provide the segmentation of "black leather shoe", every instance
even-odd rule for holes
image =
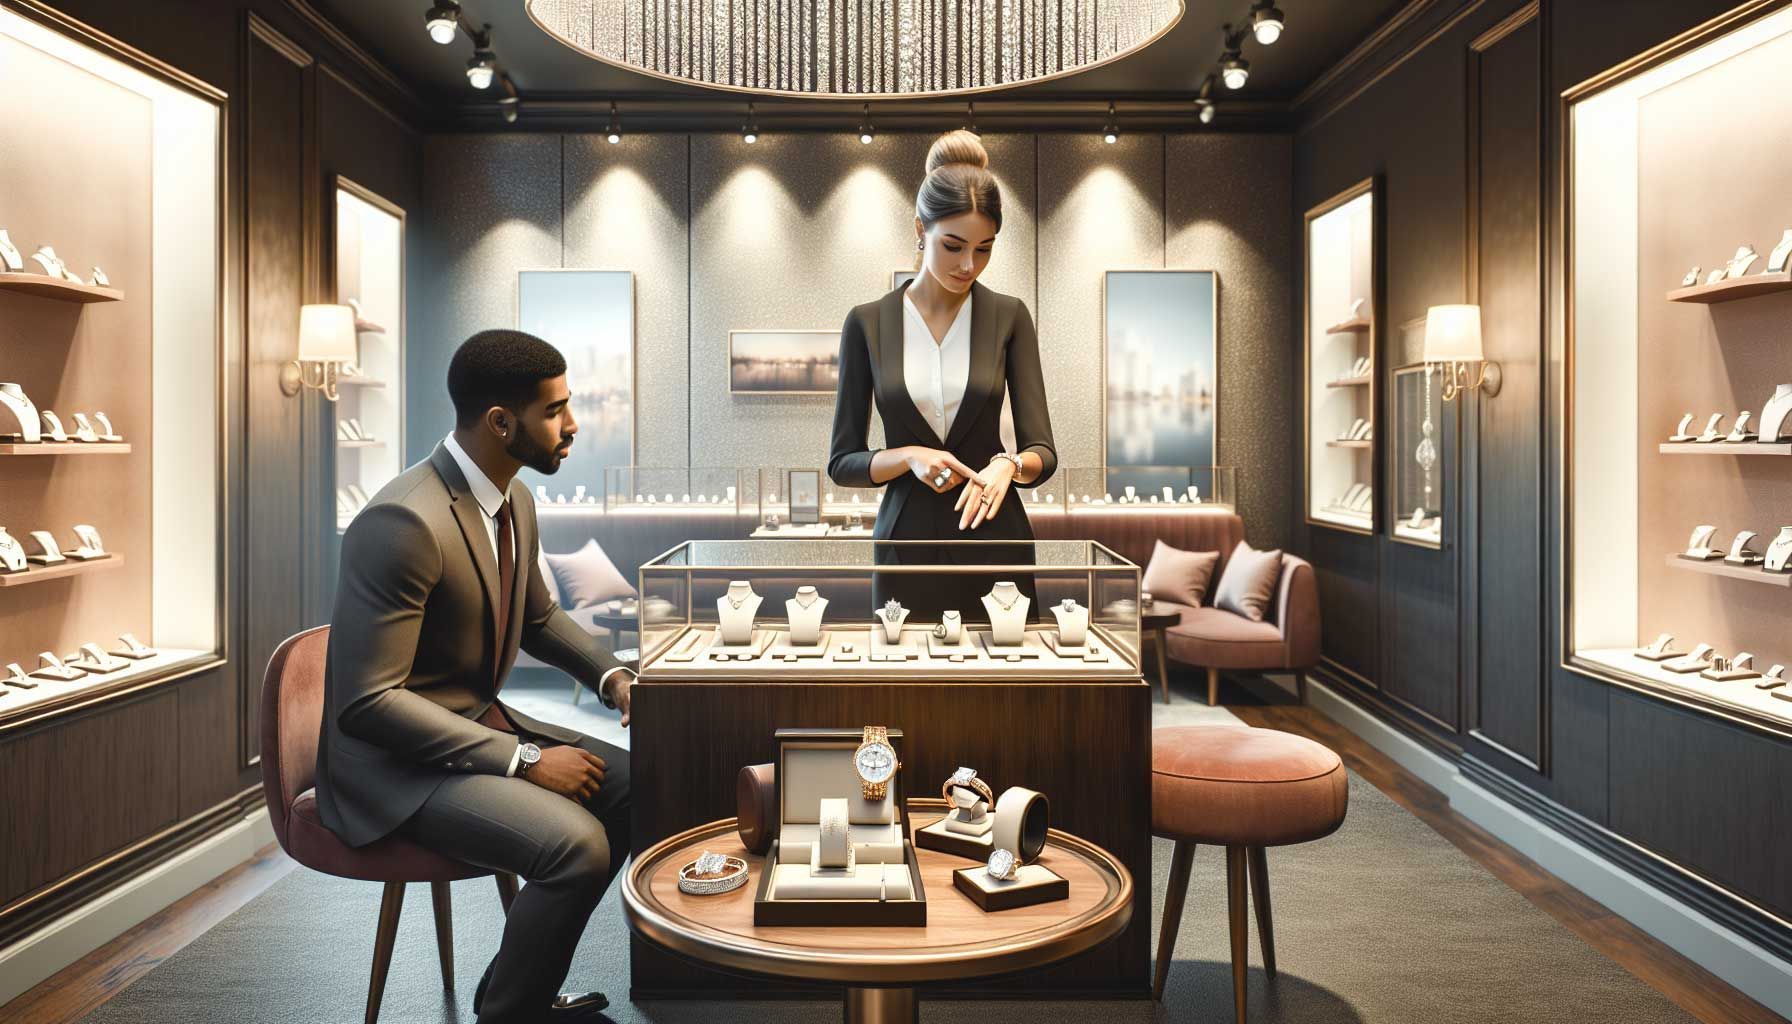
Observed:
[[[549,1009],[546,1019],[554,1024],[577,1024],[601,1019],[600,1014],[610,1006],[607,997],[600,992],[560,994]],[[473,999],[473,1009],[475,1016],[481,1012],[484,996],[495,962],[495,957],[485,971],[475,991]]]

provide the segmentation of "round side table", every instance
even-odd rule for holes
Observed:
[[[1168,683],[1166,655],[1167,645],[1166,632],[1167,628],[1179,624],[1181,617],[1181,611],[1161,612],[1151,612],[1141,611],[1139,617],[1140,630],[1151,634],[1154,640],[1163,703],[1170,703]]]
[[[1069,899],[987,914],[954,888],[951,873],[975,862],[935,851],[916,849],[929,908],[925,927],[755,927],[753,904],[765,858],[748,854],[738,839],[735,818],[705,824],[657,843],[631,862],[623,883],[624,915],[635,934],[677,955],[725,969],[803,980],[835,983],[845,986],[844,1019],[851,1024],[883,1024],[919,1021],[916,984],[970,979],[1041,967],[1081,953],[1119,934],[1130,923],[1134,883],[1123,865],[1103,849],[1054,828],[1040,861],[1069,881]],[[677,869],[705,850],[741,858],[749,865],[750,879],[742,888],[717,896],[691,896],[677,889]]]

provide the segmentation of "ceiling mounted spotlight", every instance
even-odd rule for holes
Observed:
[[[452,0],[439,0],[425,12],[426,29],[431,39],[438,44],[447,45],[454,41],[460,23],[460,5]]]
[[[489,24],[474,36],[475,50],[467,64],[466,75],[472,87],[481,90],[487,89],[491,85],[496,69],[497,59],[495,53],[491,48],[491,29]]]
[[[1273,45],[1281,36],[1285,27],[1285,19],[1283,13],[1274,6],[1273,0],[1257,0],[1251,11],[1251,28],[1257,42],[1265,46]]]
[[[1103,130],[1103,141],[1111,146],[1119,141],[1119,131],[1114,102],[1108,104],[1107,117]]]
[[[606,139],[611,145],[619,144],[621,140],[620,124],[617,109],[616,101],[610,101],[610,115],[606,130]]]
[[[1216,106],[1212,101],[1204,98],[1200,98],[1195,101],[1197,105],[1199,121],[1203,124],[1211,124],[1216,116]]]
[[[1228,89],[1235,90],[1243,88],[1249,78],[1249,62],[1243,58],[1238,50],[1232,49],[1225,54],[1221,62],[1221,74],[1222,80]]]
[[[514,124],[518,118],[519,97],[515,95],[509,95],[500,98],[498,102],[502,120],[507,124]]]
[[[747,144],[753,144],[757,142],[759,137],[759,132],[754,114],[754,104],[749,101],[747,121],[743,125],[741,131],[743,141]]]
[[[864,145],[870,145],[875,137],[868,102],[863,107],[862,120],[859,127],[859,141]]]

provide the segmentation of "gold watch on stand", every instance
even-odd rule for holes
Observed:
[[[901,767],[889,742],[887,726],[865,726],[862,741],[854,754],[854,765],[862,785],[862,795],[865,800],[881,800],[885,798],[889,781]]]

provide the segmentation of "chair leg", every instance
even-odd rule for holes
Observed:
[[[1297,695],[1297,701],[1299,705],[1306,706],[1308,702],[1308,687],[1307,674],[1304,672],[1297,672],[1295,676]]]
[[[1227,851],[1227,872],[1228,910],[1236,1024],[1246,1024],[1246,1011],[1248,962],[1247,883],[1246,847],[1228,846]]]
[[[1220,675],[1218,668],[1207,668],[1208,706],[1218,706],[1218,694]]]
[[[1274,978],[1277,972],[1275,957],[1271,903],[1265,847],[1248,847],[1250,891],[1257,921],[1261,948],[1267,976]]]
[[[1156,656],[1163,702],[1168,705],[1171,701],[1168,682],[1166,652],[1167,642],[1165,631],[1160,629],[1155,632]]]
[[[364,1019],[365,1024],[376,1024],[378,1017],[396,936],[396,932],[405,893],[405,882],[387,882],[384,888],[380,911],[368,994]]]
[[[518,891],[518,883],[515,875],[507,872],[498,872],[495,877],[503,909],[507,916]]]
[[[578,679],[574,679],[572,685],[572,696],[571,701],[574,707],[578,706],[582,691],[583,685]]]
[[[1160,930],[1159,943],[1153,986],[1153,999],[1161,1001],[1173,955],[1175,942],[1182,916],[1196,845],[1193,841],[1178,840],[1175,845],[1170,877],[1165,895],[1164,915]]]
[[[444,989],[448,991],[454,991],[452,909],[450,883],[443,881],[431,882],[431,890],[439,957]]]

